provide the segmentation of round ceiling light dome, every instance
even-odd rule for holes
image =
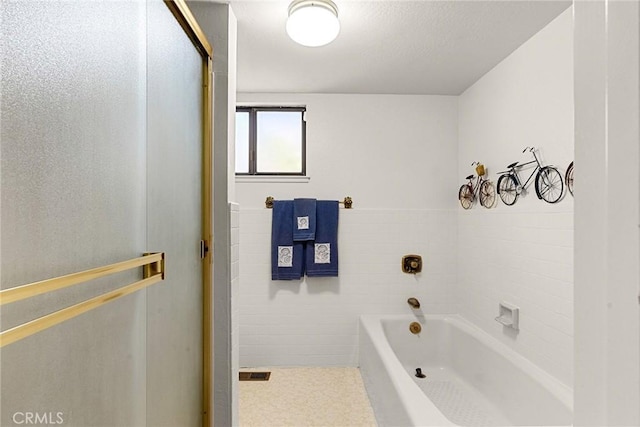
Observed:
[[[340,30],[337,7],[331,0],[295,0],[289,7],[289,15],[286,26],[286,30],[290,38],[302,45],[310,47],[316,47],[326,45],[336,38]]]

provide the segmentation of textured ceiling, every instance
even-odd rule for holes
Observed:
[[[341,32],[335,41],[325,47],[311,48],[298,45],[288,38],[285,29],[289,1],[250,0],[229,2],[238,20],[238,55],[237,86],[238,92],[366,93],[458,95],[572,4],[571,1],[480,0],[466,1],[370,1],[334,0],[339,9]]]

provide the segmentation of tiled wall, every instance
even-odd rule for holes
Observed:
[[[240,363],[244,366],[330,365],[356,366],[358,317],[363,313],[410,313],[407,298],[414,296],[420,299],[426,312],[456,312],[455,286],[456,282],[456,220],[457,96],[428,96],[328,94],[238,94],[239,103],[307,105],[307,171],[310,177],[308,182],[266,182],[262,180],[237,183],[237,196],[241,207]],[[354,199],[354,209],[340,208],[339,237],[340,274],[338,278],[310,278],[303,282],[271,281],[270,259],[271,210],[265,208],[264,201],[268,194],[282,200],[303,197],[336,200],[348,195]],[[413,253],[423,255],[426,264],[423,273],[416,277],[400,272],[401,256]]]
[[[304,281],[270,281],[270,255],[271,211],[266,208],[241,210],[240,223],[241,258],[242,262],[240,306],[241,339],[240,366],[298,365],[325,366],[357,366],[358,319],[361,314],[398,314],[411,312],[406,300],[411,296],[419,298],[424,313],[454,313],[459,311],[455,294],[456,278],[456,221],[455,210],[340,209],[339,231],[340,275],[336,278],[308,278]],[[422,254],[425,265],[423,272],[415,276],[400,272],[401,256],[410,253]]]
[[[568,204],[566,209],[552,212],[492,210],[477,209],[458,213],[459,242],[459,281],[464,305],[462,313],[469,320],[513,347],[517,351],[568,385],[572,384],[573,326],[573,215],[572,204]],[[520,307],[520,330],[517,334],[493,320],[499,313],[499,301],[505,301]]]
[[[552,205],[537,199],[532,183],[527,194],[521,196],[514,206],[506,206],[499,199],[495,208],[488,210],[478,206],[468,211],[458,208],[458,284],[463,304],[461,313],[475,324],[510,346],[569,386],[573,384],[573,198],[569,193],[562,201]],[[529,40],[461,95],[459,101],[459,175],[463,177],[472,172],[471,161],[478,160],[484,162],[493,181],[497,182],[498,172],[514,161],[524,162],[532,159],[530,154],[521,154],[525,146],[537,146],[545,164],[556,164],[562,173],[573,158],[574,135],[573,124],[573,63],[572,12],[571,7]],[[517,334],[493,320],[499,313],[500,300],[520,306],[520,330]],[[522,177],[530,176],[528,169]]]

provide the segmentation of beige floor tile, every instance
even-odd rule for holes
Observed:
[[[239,388],[240,400],[240,427],[278,427],[282,426],[299,427],[373,427],[377,426],[358,368],[257,368],[240,370],[271,370],[270,381],[242,381]]]

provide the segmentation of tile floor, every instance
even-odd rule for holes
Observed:
[[[355,368],[330,368],[269,368],[241,369],[241,371],[271,371],[270,381],[241,381],[239,389],[239,409],[240,427],[278,427],[282,426],[301,427],[377,427],[376,421],[365,390],[359,370]]]

